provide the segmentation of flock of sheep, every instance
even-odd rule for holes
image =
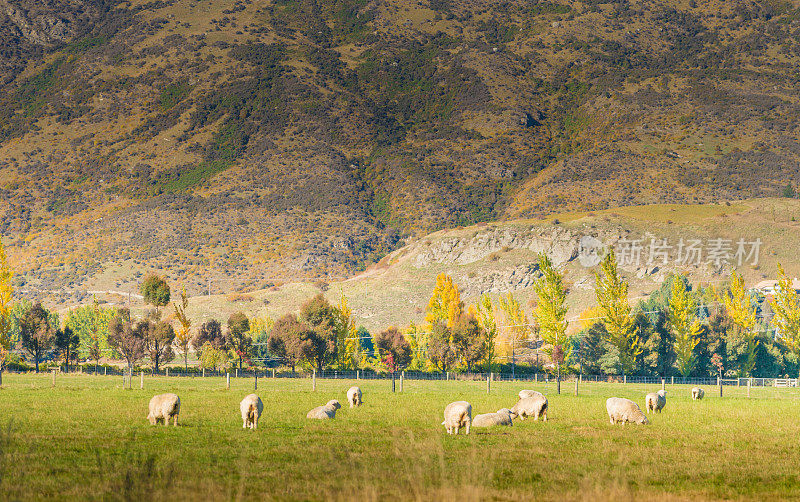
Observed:
[[[511,409],[503,408],[493,413],[479,414],[472,418],[472,405],[466,401],[456,401],[445,406],[443,424],[448,434],[457,434],[462,427],[468,435],[471,427],[511,426],[515,418],[523,420],[527,417],[547,421],[548,401],[545,395],[535,390],[521,390],[519,394],[519,400]],[[166,427],[172,421],[176,427],[180,410],[180,399],[175,393],[167,393],[154,396],[150,401],[148,419],[152,425],[156,425],[161,419]],[[626,423],[648,424],[649,420],[634,401],[624,398],[612,397],[606,400],[606,407],[611,424]],[[263,403],[257,394],[250,394],[241,401],[240,408],[244,428],[256,429],[263,410]],[[333,419],[342,405],[335,399],[306,413],[308,419]],[[666,406],[666,390],[646,394],[645,401],[647,413],[659,413]],[[362,405],[362,390],[354,385],[347,392],[347,400],[351,408]],[[704,398],[704,390],[695,386],[691,391],[692,399],[696,400]]]

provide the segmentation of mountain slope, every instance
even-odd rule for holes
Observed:
[[[141,271],[160,268],[195,292],[207,290],[250,289],[297,277],[345,277],[366,267],[410,238],[443,228],[494,220],[648,203],[698,203],[777,194],[798,184],[798,57],[800,53],[800,13],[797,2],[575,2],[448,0],[415,1],[315,0],[227,1],[0,0],[2,94],[0,98],[0,228],[30,290],[84,290],[113,276],[116,287],[134,288]]]

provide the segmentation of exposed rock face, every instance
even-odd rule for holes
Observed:
[[[493,270],[481,276],[471,278],[467,276],[462,278],[457,281],[468,295],[480,295],[486,293],[503,293],[527,288],[533,285],[534,281],[541,276],[537,264],[523,265],[504,270]]]
[[[50,13],[33,14],[26,11],[11,4],[7,4],[4,9],[5,13],[19,30],[26,40],[36,45],[49,45],[53,43],[68,41],[73,36],[69,20]]]
[[[444,239],[436,243],[429,248],[421,251],[416,257],[413,264],[416,268],[421,268],[433,263],[442,263],[462,265],[475,262],[486,257],[492,253],[506,250],[525,249],[535,253],[544,252],[549,255],[556,265],[561,265],[577,257],[578,247],[578,239],[571,231],[560,228],[548,228],[530,227],[529,229],[519,228],[511,228],[492,230],[478,233],[469,239],[465,239],[456,237]]]

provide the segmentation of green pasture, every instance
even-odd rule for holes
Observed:
[[[800,392],[796,389],[753,388],[749,400],[744,387],[725,387],[725,397],[719,398],[717,387],[705,387],[706,399],[693,403],[688,386],[668,386],[668,406],[646,426],[610,426],[604,409],[607,396],[629,397],[643,405],[645,392],[657,390],[659,385],[583,383],[576,398],[573,383],[565,383],[557,396],[553,384],[494,382],[488,394],[485,381],[405,381],[404,392],[391,393],[390,381],[358,381],[364,393],[364,406],[351,410],[345,405],[345,392],[355,381],[319,379],[313,392],[310,379],[259,379],[258,393],[266,406],[257,431],[243,430],[237,403],[253,389],[253,379],[233,379],[227,391],[224,378],[147,377],[142,391],[135,376],[132,390],[122,389],[122,377],[59,375],[53,388],[49,375],[4,374],[0,397],[0,500],[62,499],[129,500],[593,500],[797,499],[800,495]],[[441,425],[444,405],[457,399],[471,402],[474,415],[512,406],[522,388],[537,389],[549,395],[549,422],[515,421],[513,428],[476,429],[469,435],[448,436]],[[150,426],[146,419],[148,402],[152,394],[175,391],[182,401],[179,427]],[[334,421],[309,421],[305,412],[335,397],[344,404]]]

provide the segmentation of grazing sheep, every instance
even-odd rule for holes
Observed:
[[[465,401],[457,401],[447,405],[444,411],[444,420],[442,423],[449,434],[458,433],[460,427],[466,427],[466,434],[469,434],[472,421],[472,409],[471,404]]]
[[[666,390],[660,390],[656,393],[650,393],[646,395],[646,409],[648,413],[653,412],[660,413],[666,404]]]
[[[325,404],[327,405],[317,407],[308,412],[307,418],[312,419],[334,419],[337,409],[342,408],[338,400],[332,400]]]
[[[487,427],[503,425],[508,426],[513,426],[511,410],[504,408],[494,413],[481,414],[473,418],[472,423],[472,427]]]
[[[534,420],[538,420],[540,417],[545,421],[547,421],[548,400],[543,394],[537,392],[538,395],[534,395],[530,397],[521,398],[510,410],[513,418],[519,417],[521,421],[528,417],[534,417]]]
[[[151,425],[156,425],[159,420],[163,420],[165,426],[168,426],[170,419],[174,418],[174,426],[177,426],[178,417],[180,410],[180,399],[175,393],[166,393],[152,397],[149,403],[149,413],[147,417]]]
[[[634,401],[623,398],[612,397],[606,400],[606,406],[611,425],[621,422],[625,425],[628,422],[640,424],[648,424],[649,420]]]
[[[250,394],[243,399],[240,404],[240,408],[243,421],[243,428],[257,429],[258,422],[263,410],[263,403],[259,396],[255,394]]]
[[[702,400],[704,396],[704,391],[703,389],[698,387],[694,387],[691,391],[693,400]]]
[[[347,392],[347,398],[351,408],[359,406],[362,404],[362,393],[361,389],[357,386],[352,386]]]
[[[541,392],[533,390],[521,390],[518,394],[519,398],[522,399],[529,398],[540,397],[544,398],[544,396]]]

